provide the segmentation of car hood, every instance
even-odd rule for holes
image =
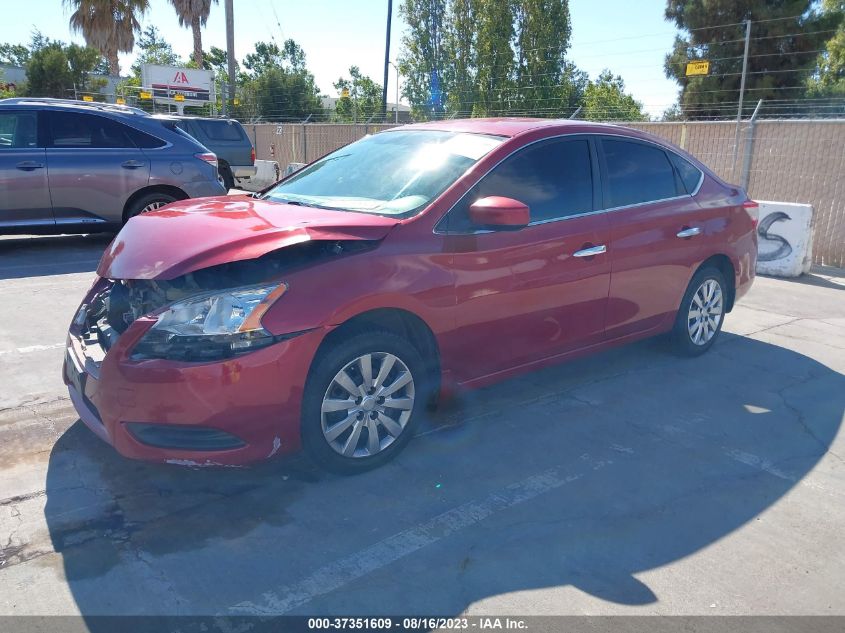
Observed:
[[[399,221],[395,219],[372,214],[328,210],[259,200],[246,195],[188,200],[170,204],[158,210],[144,213],[129,220],[104,253],[96,271],[99,276],[114,279],[171,279],[199,269],[230,262],[255,258],[284,247],[312,240],[381,240]]]

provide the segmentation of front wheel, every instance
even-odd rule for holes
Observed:
[[[311,370],[306,386],[302,408],[301,430],[305,449],[317,463],[328,470],[343,474],[359,473],[380,466],[396,456],[409,443],[426,403],[427,385],[426,366],[419,352],[406,340],[390,332],[374,331],[355,335],[319,354]]]
[[[726,307],[727,289],[724,277],[718,269],[706,268],[697,272],[688,286],[677,315],[672,334],[673,346],[676,352],[685,356],[696,356],[702,354],[712,346],[721,331]]]

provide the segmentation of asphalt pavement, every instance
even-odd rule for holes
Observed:
[[[683,360],[670,354],[661,339],[646,341],[471,392],[429,416],[422,431],[398,460],[376,471],[349,479],[322,473],[300,458],[279,460],[247,469],[194,469],[132,462],[118,456],[78,422],[60,377],[65,331],[110,237],[0,238],[0,614],[508,614],[845,615],[845,443],[841,429],[845,400],[845,282],[842,271],[822,270],[798,280],[761,279],[727,319],[722,337],[707,355]]]

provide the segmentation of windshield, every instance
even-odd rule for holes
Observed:
[[[386,132],[364,138],[330,154],[298,172],[265,194],[264,198],[275,202],[288,202],[334,209],[407,217],[416,214],[460,177],[470,167],[505,139],[495,136],[438,131],[419,130]]]

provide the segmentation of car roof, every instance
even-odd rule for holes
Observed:
[[[421,129],[495,135],[507,137],[513,137],[523,133],[539,129],[548,129],[557,133],[599,132],[601,131],[633,133],[639,137],[638,131],[619,125],[567,119],[555,119],[508,117],[498,118],[474,118],[442,120],[423,123],[405,125],[400,129]]]
[[[118,114],[141,116],[150,116],[143,110],[129,106],[100,102],[88,102],[64,99],[23,97],[14,97],[12,98],[0,99],[0,107],[6,106],[21,107],[48,107],[53,108],[103,112]]]
[[[205,117],[194,115],[159,114],[154,117],[159,118],[173,120],[199,120],[217,122],[236,123],[240,124],[240,122],[234,119],[223,117]]]

